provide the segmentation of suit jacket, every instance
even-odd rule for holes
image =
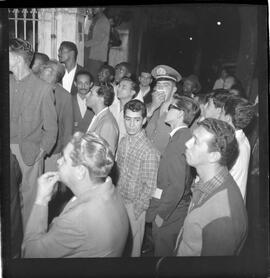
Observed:
[[[113,115],[108,108],[106,110],[101,112],[94,121],[92,126],[91,126],[89,130],[90,132],[94,132],[96,133],[108,142],[114,154],[115,154],[117,148],[118,142],[119,132],[119,128],[117,123]]]
[[[129,228],[129,222],[127,213],[124,205],[116,187],[109,180],[77,197],[77,199],[69,201],[61,214],[53,220],[47,231],[47,220],[48,206],[34,205],[26,228],[23,246],[24,253],[24,257],[29,258],[41,257],[42,258],[57,258],[102,257],[117,257],[121,256],[124,249],[128,234]]]
[[[191,195],[190,187],[192,182],[192,178],[190,168],[186,162],[185,153],[185,144],[192,136],[189,128],[181,128],[171,138],[161,158],[158,171],[157,184],[158,189],[162,190],[162,194],[160,199],[154,198],[151,199],[150,206],[147,213],[147,222],[152,222],[157,214],[164,220],[164,225],[171,222],[175,222],[177,218],[183,218],[181,214],[181,206],[188,207],[190,201]],[[182,211],[186,214],[186,208]]]
[[[75,88],[74,79],[72,83],[71,92],[70,90],[71,95],[75,95],[77,94],[77,90],[76,86]],[[87,70],[78,64],[77,65],[76,71],[74,77],[75,80],[75,77],[77,73],[78,72],[82,70]]]
[[[88,50],[90,46],[90,51],[86,51],[86,55],[89,54],[88,58],[91,59],[100,61],[104,62],[107,61],[108,48],[110,33],[110,23],[106,16],[102,13],[97,20],[93,28],[93,32],[92,34],[89,32],[88,36],[85,41],[85,46]],[[89,36],[93,35],[90,39]]]
[[[58,121],[58,133],[57,140],[52,152],[54,154],[60,153],[69,141],[72,135],[73,129],[73,108],[71,95],[63,87],[58,84],[56,84],[54,88],[55,102]]]
[[[40,152],[40,147],[48,154],[52,149],[56,141],[58,128],[57,123],[57,116],[54,104],[54,97],[51,85],[35,76],[33,73],[30,73],[24,89],[22,102],[19,108],[19,124],[16,131],[19,138],[19,146],[24,163],[29,166],[33,165],[37,156]],[[12,116],[12,110],[15,109],[14,105],[14,101],[16,94],[14,87],[16,82],[14,76],[10,74],[10,110]],[[11,126],[11,138],[14,132]],[[12,125],[12,118],[11,123]]]
[[[87,108],[86,112],[83,118],[82,118],[79,106],[77,99],[77,93],[76,95],[72,95],[73,114],[73,121],[74,119],[73,126],[73,133],[77,132],[78,131],[85,133],[87,130],[95,114],[94,113],[90,108]]]

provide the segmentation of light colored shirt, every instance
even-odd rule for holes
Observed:
[[[77,63],[76,65],[69,73],[66,69],[65,72],[65,74],[62,80],[62,82],[64,89],[66,89],[70,94],[72,86],[75,75],[75,74],[77,67]]]
[[[251,148],[250,150],[250,144],[243,130],[236,130],[235,134],[239,147],[239,154],[237,159],[234,165],[230,171],[230,173],[234,179],[238,186],[241,192],[244,202],[246,199],[246,189],[248,173],[249,164]]]
[[[86,100],[88,96],[91,93],[89,92],[84,99],[81,98],[79,94],[77,94],[77,99],[80,111],[82,118],[83,118],[86,112],[87,108]]]
[[[214,86],[213,85],[213,90],[218,89],[223,89],[224,87],[224,85],[225,81],[221,78],[220,78],[216,80]]]
[[[87,133],[93,125],[93,124],[100,114],[101,114],[106,110],[110,108],[106,107],[105,108],[101,110],[98,114],[94,115],[94,116],[87,130]]]

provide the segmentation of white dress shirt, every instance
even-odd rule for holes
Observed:
[[[246,189],[248,173],[249,164],[251,148],[250,149],[250,144],[243,130],[236,130],[235,134],[239,147],[239,154],[237,159],[234,165],[230,171],[230,173],[234,179],[238,186],[241,192],[244,201],[246,201]]]
[[[87,109],[86,100],[87,98],[90,93],[90,91],[83,100],[82,98],[81,98],[79,94],[77,94],[77,99],[78,103],[82,118],[83,118],[85,114]]]
[[[75,75],[75,74],[77,67],[77,63],[76,65],[69,73],[66,68],[65,73],[65,74],[62,80],[62,82],[64,89],[66,89],[70,94],[72,86]]]

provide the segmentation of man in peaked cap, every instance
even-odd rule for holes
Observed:
[[[193,97],[201,90],[201,85],[197,76],[193,74],[190,75],[182,80],[183,82],[183,94],[188,96]]]
[[[166,146],[169,141],[169,137],[170,129],[164,122],[168,109],[174,94],[177,90],[176,83],[181,80],[181,75],[174,69],[168,66],[164,65],[159,65],[154,68],[151,73],[156,81],[156,85],[154,89],[153,95],[153,99],[152,103],[150,107],[148,107],[147,115],[149,119],[146,129],[147,136],[148,136],[156,148],[162,153],[165,149]]]

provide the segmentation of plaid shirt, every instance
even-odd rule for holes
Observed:
[[[157,179],[157,173],[159,164],[160,156],[159,152],[154,147],[146,136],[143,129],[139,134],[132,136],[126,135],[120,142],[117,154],[117,164],[119,168],[120,176],[117,184],[119,191],[123,198],[126,204],[131,203],[133,204],[136,218],[138,218],[142,212],[146,210],[149,206],[149,200],[156,189]]]
[[[222,184],[228,175],[229,173],[227,168],[223,167],[213,178],[208,181],[204,183],[199,180],[199,181],[194,183],[192,187],[193,195],[189,209],[189,212],[194,208],[199,205],[213,192]]]

